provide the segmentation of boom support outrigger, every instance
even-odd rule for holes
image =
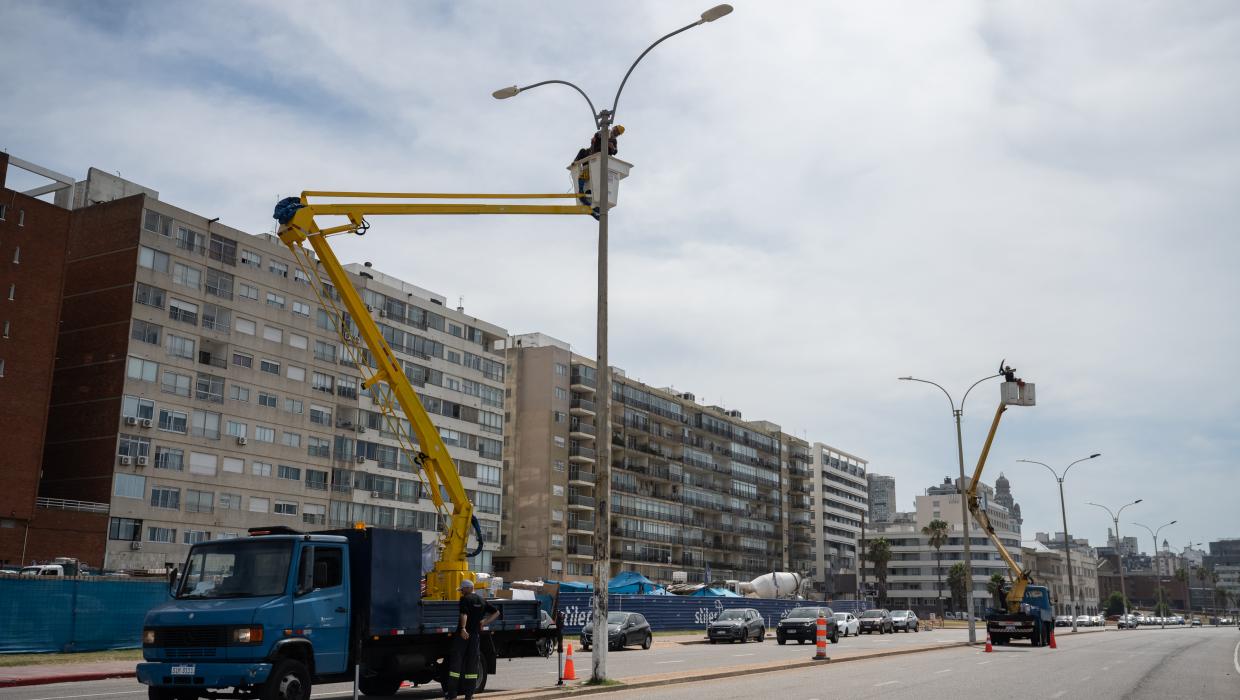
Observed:
[[[439,554],[432,571],[427,574],[425,598],[435,600],[455,600],[462,579],[475,580],[475,574],[468,569],[467,558],[482,551],[482,531],[448,450],[404,372],[400,361],[393,353],[327,241],[328,236],[344,233],[364,234],[369,227],[368,216],[401,215],[500,214],[592,214],[591,208],[577,203],[575,194],[444,194],[305,191],[300,198],[288,197],[277,205],[274,215],[280,225],[278,234],[308,278],[325,309],[334,314],[336,329],[353,361],[363,374],[363,390],[386,384],[388,392],[371,391],[389,426],[424,478],[427,493],[441,515],[446,510],[445,493],[452,506],[448,525],[441,535]],[[521,203],[430,202],[409,200],[530,200],[559,198],[575,200],[573,204]],[[407,200],[396,202],[360,202],[310,203],[310,198]],[[345,217],[348,222],[321,229],[315,218],[321,216]],[[477,550],[468,552],[468,535],[472,526],[477,536]],[[324,285],[321,272],[326,274],[335,294]],[[397,406],[408,421],[408,430],[396,412]],[[304,247],[308,244],[314,257]]]

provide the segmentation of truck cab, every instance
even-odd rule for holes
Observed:
[[[994,644],[1005,645],[1012,639],[1029,639],[1033,647],[1049,645],[1055,622],[1050,591],[1046,586],[1036,585],[1027,585],[1017,613],[1011,613],[1004,609],[992,610],[987,617],[987,630]]]

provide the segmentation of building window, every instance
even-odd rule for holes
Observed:
[[[195,341],[189,338],[179,336],[169,333],[167,336],[167,350],[171,356],[189,359],[195,358]]]
[[[229,396],[230,400],[242,402],[249,402],[250,392],[250,388],[235,384],[229,385]]]
[[[285,296],[272,292],[268,292],[266,295],[266,304],[280,309],[284,309],[286,304]]]
[[[144,211],[144,228],[149,231],[165,236],[169,236],[172,219],[149,209]]]
[[[224,493],[219,493],[219,506],[221,510],[240,510],[242,506],[242,498],[240,494]]]
[[[553,441],[556,447],[561,448],[566,447],[566,439],[562,436],[553,436]]]
[[[316,340],[315,343],[314,355],[316,359],[326,362],[335,363],[337,358],[337,347],[333,344],[320,340]]]
[[[251,463],[251,475],[268,478],[272,476],[272,466],[270,463],[256,462]]]
[[[163,309],[165,306],[166,293],[163,289],[137,282],[135,298],[136,303]]]
[[[215,476],[217,472],[217,466],[218,460],[216,455],[207,453],[191,452],[189,462],[189,473],[207,476]]]
[[[151,526],[147,532],[148,536],[147,541],[159,543],[176,543],[176,529],[170,528]]]
[[[128,378],[141,381],[155,382],[158,370],[158,364],[141,358],[130,356],[128,359],[127,374]]]
[[[156,448],[155,461],[155,467],[158,469],[166,469],[174,471],[182,471],[184,466],[184,450],[177,448],[173,448],[160,446]]]
[[[260,392],[258,395],[258,404],[264,407],[275,408],[277,407],[278,399],[277,395],[264,392]]]
[[[256,268],[261,269],[262,263],[262,259],[260,255],[252,251],[242,249],[240,253],[240,260],[241,264],[250,266]]]
[[[152,400],[127,395],[123,397],[122,406],[122,415],[125,417],[130,417],[138,419],[153,419],[154,415],[154,404]]]
[[[180,489],[168,487],[155,487],[151,489],[150,506],[158,508],[179,510],[180,500]]]
[[[266,443],[274,443],[275,433],[273,428],[265,426],[256,425],[255,432],[255,440]]]
[[[186,434],[188,421],[188,415],[184,412],[167,409],[161,409],[159,417],[159,429],[162,431]]]
[[[13,301],[15,300],[15,290],[16,286],[15,283],[11,283],[10,286],[8,296],[8,300]]]
[[[229,334],[232,322],[231,311],[224,307],[209,303],[203,305],[202,327],[210,330],[214,330],[224,334]]]
[[[480,464],[476,466],[476,476],[477,480],[480,485],[493,486],[498,487],[501,483],[501,468],[491,465]]]
[[[328,486],[328,472],[319,470],[307,469],[305,477],[306,487],[315,490],[327,490]]]
[[[570,396],[566,388],[560,387],[554,387],[554,395],[557,400],[568,400]]]
[[[173,237],[178,248],[194,253],[202,253],[204,249],[203,242],[203,235],[184,227],[178,227]]]
[[[267,513],[270,509],[270,500],[266,498],[256,497],[251,497],[249,503],[249,511],[254,512]]]
[[[281,343],[283,338],[282,330],[278,328],[270,326],[264,326],[263,333],[263,338],[266,340],[277,343]]]
[[[283,432],[282,437],[282,444],[289,447],[298,448],[301,446],[301,434],[292,432]]]
[[[197,268],[179,263],[175,263],[173,267],[173,282],[178,285],[198,290],[201,285],[201,271]]]
[[[120,518],[112,517],[109,524],[109,539],[121,541],[141,541],[141,535],[143,523],[141,519]]]
[[[131,338],[138,341],[159,346],[162,326],[138,319],[134,319],[131,334]]]
[[[228,420],[226,423],[226,428],[225,432],[230,436],[238,438],[247,438],[247,424],[243,422]]]
[[[114,496],[141,500],[145,498],[145,477],[131,474],[118,473],[115,475],[114,490]]]
[[[191,376],[179,374],[171,371],[164,371],[161,386],[161,392],[168,393],[188,398],[190,395],[190,391],[192,380]]]
[[[280,373],[280,363],[269,359],[263,358],[260,362],[260,371],[278,376]]]
[[[244,474],[244,460],[239,458],[231,457],[222,457],[222,471],[227,473]]]
[[[327,426],[330,426],[332,421],[332,411],[330,407],[326,407],[314,404],[311,404],[309,414],[311,423]]]
[[[284,411],[294,414],[301,415],[304,411],[304,403],[301,399],[285,398]]]
[[[288,274],[288,268],[287,264],[273,260],[269,263],[269,271],[279,276],[287,278]]]
[[[183,543],[187,545],[192,545],[205,542],[211,539],[211,533],[208,531],[202,531],[188,530],[183,533]]]
[[[277,478],[286,480],[297,481],[301,481],[301,470],[298,468],[286,465],[278,465],[277,472]]]
[[[235,321],[235,328],[238,333],[253,336],[256,332],[256,325],[254,321],[247,319],[238,317]]]
[[[554,470],[560,472],[565,472],[565,460],[554,460],[553,465]]]
[[[208,257],[228,265],[236,265],[237,244],[234,240],[212,233],[209,238]]]
[[[334,385],[334,375],[330,375],[317,372],[312,372],[312,389],[330,394],[333,393]]]
[[[298,512],[298,504],[291,502],[275,501],[273,513],[283,515],[296,516]]]
[[[238,284],[237,291],[240,298],[253,301],[257,301],[259,296],[259,289],[255,286],[243,282]]]
[[[218,440],[220,436],[220,420],[221,416],[219,413],[204,411],[194,411],[193,416],[193,425],[192,434],[197,437],[202,437],[214,440]]]
[[[169,318],[174,320],[197,326],[198,322],[198,315],[199,307],[195,304],[174,298],[171,298],[169,302]]]
[[[288,342],[291,348],[303,350],[307,349],[309,339],[305,336],[294,333],[290,333]]]
[[[288,379],[295,381],[304,382],[305,378],[305,368],[290,365],[287,369],[286,375]]]
[[[304,302],[296,301],[292,301],[292,312],[297,315],[309,318],[310,314],[310,306]]]
[[[185,506],[185,512],[210,513],[214,513],[214,492],[188,489],[186,493]]]
[[[161,273],[167,273],[169,269],[169,257],[167,254],[145,246],[139,246],[139,256],[138,265]]]

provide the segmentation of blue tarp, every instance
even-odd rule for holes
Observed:
[[[97,578],[72,579],[41,577],[2,577],[0,585],[0,653],[63,652],[90,651],[141,647],[142,621],[147,610],[169,599],[167,580],[132,580]]]
[[[608,593],[619,595],[649,594],[662,588],[638,572],[626,571],[618,574],[608,582]]]
[[[692,597],[723,597],[734,598],[743,597],[727,589],[719,588],[704,587],[689,595]]]
[[[560,581],[548,580],[544,583],[551,584],[556,584],[561,592],[574,592],[593,591],[592,584],[586,583],[566,581]]]

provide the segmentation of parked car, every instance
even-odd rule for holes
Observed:
[[[737,608],[722,611],[715,620],[709,623],[707,627],[707,637],[712,644],[722,641],[739,641],[743,643],[751,639],[761,642],[765,636],[765,622],[761,615],[756,609],[748,608]]]
[[[871,609],[862,613],[859,618],[861,632],[869,634],[876,632],[881,634],[890,632],[894,632],[893,620],[889,611],[885,609]]]
[[[621,612],[608,612],[607,622],[608,632],[608,648],[614,650],[633,645],[639,645],[644,649],[649,649],[652,644],[653,635],[649,624],[642,614],[637,613]],[[588,624],[582,628],[579,639],[582,650],[588,651],[591,647],[593,630],[592,624]]]
[[[1200,627],[1203,625],[1202,624],[1201,620],[1197,618],[1193,618],[1190,625],[1192,627]]]
[[[851,613],[846,613],[839,612],[832,614],[835,622],[840,631],[840,636],[855,636],[859,634],[860,626],[858,618]]]
[[[62,577],[66,575],[64,569],[61,565],[55,564],[47,564],[43,565],[33,565],[24,567],[20,570],[19,574],[23,576],[47,576]]]
[[[828,607],[799,607],[793,609],[777,624],[776,635],[777,643],[783,645],[789,640],[795,640],[800,644],[807,642],[816,642],[817,626],[817,621],[820,617],[826,619],[826,634],[831,643],[838,643],[841,631],[836,619],[836,614]]]
[[[1139,617],[1135,615],[1128,615],[1126,616],[1121,616],[1117,623],[1118,629],[1134,629],[1138,627],[1140,623]]]
[[[1060,615],[1055,617],[1055,627],[1070,627],[1072,623],[1072,619],[1071,616],[1065,615]]]
[[[1079,627],[1085,627],[1092,626],[1093,622],[1091,617],[1087,615],[1078,615],[1076,618],[1076,625]]]
[[[1098,626],[1105,627],[1105,619],[1103,615],[1099,614],[1097,615],[1091,616],[1093,626]]]
[[[901,630],[905,632],[919,632],[919,622],[918,618],[914,612],[910,610],[899,610],[891,612],[892,624],[892,631]]]

